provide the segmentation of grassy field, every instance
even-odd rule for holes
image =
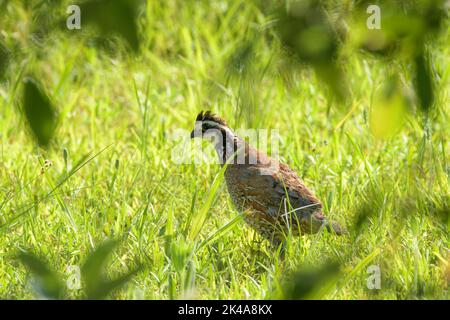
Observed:
[[[374,110],[378,97],[391,75],[399,75],[407,97],[411,97],[411,60],[379,58],[344,45],[340,53],[340,65],[346,73],[350,92],[344,101],[337,101],[309,65],[285,65],[280,44],[272,39],[271,18],[261,6],[249,1],[144,2],[138,20],[140,53],[129,52],[122,41],[89,41],[87,30],[62,30],[49,35],[34,34],[34,11],[23,3],[3,1],[0,38],[6,47],[17,49],[0,86],[0,298],[17,299],[42,297],[32,272],[17,259],[18,252],[28,251],[40,257],[66,283],[75,267],[81,267],[90,253],[107,239],[120,239],[103,271],[111,277],[126,273],[139,264],[142,268],[123,287],[106,296],[113,299],[176,299],[180,298],[231,299],[311,298],[326,299],[448,299],[449,263],[448,235],[449,227],[450,119],[449,115],[450,35],[447,20],[438,38],[428,47],[437,77],[435,104],[426,118],[414,99],[391,126],[392,113]],[[172,159],[177,129],[192,130],[197,112],[209,109],[224,117],[233,128],[277,129],[281,137],[279,157],[296,170],[323,203],[325,215],[347,226],[350,235],[339,237],[325,233],[288,239],[282,255],[246,226],[232,204],[220,174],[220,166],[212,164],[176,164]],[[49,148],[40,148],[33,139],[21,110],[23,80],[31,75],[38,80],[57,110],[58,124]],[[381,289],[368,289],[369,266],[376,266],[381,272]],[[85,298],[84,285],[80,288],[66,288],[62,298]],[[233,59],[251,47],[247,61]],[[53,13],[66,19],[66,7],[62,6]]]

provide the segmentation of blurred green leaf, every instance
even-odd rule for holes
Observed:
[[[28,78],[25,82],[23,96],[23,110],[26,119],[31,130],[39,145],[46,147],[53,136],[56,126],[56,117],[54,109],[48,97],[34,79]]]
[[[347,85],[344,73],[337,62],[339,50],[339,43],[337,34],[329,20],[325,11],[318,2],[308,1],[296,1],[291,3],[288,9],[284,9],[279,10],[277,16],[278,20],[277,25],[278,32],[283,46],[301,62],[305,63],[312,66],[321,80],[325,82],[339,100],[343,100],[347,95]]]
[[[397,76],[392,76],[387,78],[382,88],[377,92],[375,94],[370,112],[370,128],[375,137],[382,138],[392,137],[396,133],[397,133],[402,126],[408,108],[408,100],[404,92],[405,91],[401,84],[401,83]]]
[[[425,112],[429,111],[433,104],[434,100],[434,84],[430,66],[430,59],[429,55],[423,52],[416,56],[414,63],[415,63],[415,80],[414,82],[415,90],[419,103],[421,110]]]
[[[283,44],[295,53],[299,59],[307,63],[318,64],[328,63],[336,57],[338,46],[337,37],[326,17],[325,13],[321,7],[316,3],[308,1],[297,1],[292,3],[288,10],[280,10],[278,14],[278,29]]]
[[[27,252],[22,252],[18,255],[18,259],[31,271],[35,281],[35,288],[39,294],[47,298],[54,299],[60,299],[62,296],[64,288],[62,282],[59,277],[54,271],[50,269],[44,261],[32,254]]]
[[[362,32],[358,30],[360,33],[359,37],[362,39],[358,39],[360,48],[372,54],[377,55],[383,57],[392,57],[398,50],[399,46],[399,42],[397,38],[393,34],[389,32],[385,29],[375,29],[369,30],[363,29]]]
[[[8,50],[1,41],[0,44],[0,80],[4,79],[6,73],[10,58],[10,55]]]
[[[136,23],[137,6],[138,2],[134,0],[91,0],[81,4],[82,22],[84,21],[98,28],[101,34],[106,38],[113,35],[117,35],[125,39],[130,47],[136,52],[139,50],[139,42],[137,22]]]
[[[117,245],[117,241],[112,240],[108,240],[103,243],[97,247],[93,253],[88,257],[81,270],[84,279],[86,283],[86,291],[89,297],[90,296],[101,289],[99,287],[102,283],[102,273],[105,265],[109,256]]]
[[[103,281],[101,285],[96,292],[87,292],[88,299],[102,299],[104,298],[113,291],[121,287],[131,280],[142,268],[140,266],[120,276],[113,280],[109,281]]]
[[[108,240],[98,246],[94,252],[88,257],[81,270],[81,273],[85,283],[86,289],[86,295],[88,299],[103,299],[113,290],[118,288],[130,280],[136,273],[140,271],[141,267],[139,266],[113,280],[106,279],[103,273],[107,260],[107,259],[112,253],[118,242],[114,240]]]
[[[339,274],[339,265],[333,261],[316,268],[308,267],[303,267],[298,271],[291,275],[285,282],[283,290],[283,299],[295,300],[300,299],[300,300],[307,299],[319,299],[324,298],[324,296],[327,292],[330,286],[334,286],[336,279]]]
[[[426,27],[430,31],[435,32],[439,32],[443,26],[443,22],[448,14],[448,1],[444,0],[430,0],[428,1],[424,1],[424,6],[422,10],[422,15],[424,18]]]
[[[364,27],[358,28],[364,25],[367,17],[366,8],[373,2],[369,1],[360,1],[356,3],[356,9],[353,15],[357,21],[353,28],[359,47],[371,53],[381,56],[386,56],[393,58],[402,55],[408,58],[416,56],[422,49],[423,44],[431,39],[429,35],[437,34],[441,30],[445,16],[444,0],[425,0],[419,1],[408,0],[404,1],[380,1],[376,4],[380,6],[381,14],[381,29],[374,29],[370,30]]]

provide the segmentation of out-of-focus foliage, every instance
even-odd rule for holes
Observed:
[[[297,1],[290,3],[287,9],[284,8],[279,10],[276,15],[277,19],[277,27],[282,44],[287,49],[297,58],[302,62],[309,64],[313,67],[320,78],[325,81],[339,100],[341,100],[345,97],[346,93],[345,79],[341,69],[337,63],[340,43],[336,32],[329,20],[326,13],[320,3],[315,1]]]
[[[334,105],[347,107],[352,95],[351,76],[345,66],[348,56],[361,51],[383,58],[387,64],[396,61],[407,65],[404,76],[412,87],[420,110],[428,113],[435,101],[436,74],[433,69],[433,56],[426,47],[438,38],[448,14],[443,0],[379,1],[381,29],[368,29],[366,22],[370,14],[366,10],[372,3],[368,1],[347,2],[298,0],[267,3],[255,0],[253,4],[265,14],[260,27],[249,26],[242,31],[245,37],[230,47],[227,63],[224,67],[225,83],[237,87],[239,91],[240,114],[246,114],[250,122],[252,112],[263,112],[264,101],[257,93],[265,77],[281,75],[289,83],[304,67],[310,67],[330,91],[328,96]],[[122,51],[116,40],[121,37],[133,52],[138,53],[140,48],[139,17],[150,12],[143,12],[143,7],[139,1],[113,0],[90,0],[80,3],[82,29],[68,33],[65,23],[66,7],[58,1],[25,1],[22,7],[31,13],[31,39],[36,48],[34,53],[38,59],[45,54],[44,45],[52,45],[46,42],[49,34],[64,32],[64,36],[76,37],[88,45],[93,45],[100,49],[105,49],[114,56]],[[0,43],[0,73],[8,64],[9,51],[14,52],[15,59],[23,59],[26,55],[17,43],[7,43],[8,51]],[[260,58],[258,50],[269,44],[272,55],[263,68],[256,63]],[[279,73],[272,73],[275,65]],[[399,114],[394,109],[391,114]],[[8,9],[6,1],[3,6]]]
[[[52,299],[62,299],[64,292],[64,288],[63,283],[59,275],[50,268],[48,266],[44,261],[33,254],[25,251],[19,253],[18,258],[29,270],[34,278],[32,283],[37,295],[45,298]]]
[[[381,21],[381,29],[373,29],[365,28],[366,20],[369,14],[366,12],[366,8],[373,3],[369,1],[357,1],[352,17],[353,22],[349,31],[355,41],[356,46],[376,55],[394,58],[397,56],[407,58],[411,58],[422,52],[422,48],[440,32],[447,14],[445,7],[445,1],[441,0],[409,0],[405,1],[379,1],[375,4],[380,7]]]
[[[9,56],[9,52],[8,50],[0,40],[0,81],[4,78],[10,57]]]
[[[371,53],[376,57],[383,57],[387,64],[397,60],[413,64],[409,71],[414,79],[413,87],[421,110],[428,111],[432,106],[434,99],[434,75],[431,68],[433,64],[432,57],[426,50],[426,46],[438,37],[448,13],[445,8],[445,1],[440,0],[402,1],[377,1],[376,5],[380,8],[381,29],[370,29],[365,25],[370,14],[365,10],[374,3],[367,1],[357,1],[344,4],[333,1],[320,1],[299,0],[280,3],[278,7],[266,6],[271,15],[276,32],[266,32],[271,38],[275,33],[275,39],[280,41],[282,47],[288,54],[277,54],[274,60],[292,58],[312,67],[318,76],[331,90],[334,97],[338,98],[338,102],[344,103],[351,93],[347,71],[343,66],[350,53],[359,50]],[[287,73],[298,72],[299,66],[293,61],[287,61],[289,67],[283,70]],[[242,48],[238,47],[236,53],[242,52]],[[257,2],[262,8],[265,3]],[[245,48],[251,48],[250,44]]]
[[[445,7],[445,0],[423,0],[419,1],[379,1],[382,25],[380,29],[371,29],[362,27],[366,16],[364,13],[370,1],[361,1],[357,3],[351,29],[353,45],[377,56],[385,58],[387,63],[397,60],[405,61],[414,65],[410,68],[413,81],[413,86],[420,110],[428,113],[434,102],[435,80],[436,76],[432,69],[433,59],[426,46],[436,40],[444,25],[444,21],[448,18],[448,11]]]
[[[118,241],[108,240],[98,246],[87,258],[81,270],[81,274],[84,286],[85,298],[90,299],[102,299],[106,298],[108,294],[124,285],[140,270],[139,266],[112,280],[108,279],[104,274],[104,270],[106,266],[107,259],[113,252],[118,243]],[[59,299],[64,298],[65,290],[61,276],[51,269],[44,261],[33,254],[25,251],[19,253],[18,258],[29,270],[33,278],[33,283],[35,291],[38,297],[42,297],[52,299]]]
[[[42,49],[51,39],[50,35],[54,36],[69,35],[77,38],[89,45],[94,45],[100,49],[104,49],[107,45],[109,41],[115,42],[116,48],[120,41],[115,41],[119,39],[124,40],[127,45],[126,49],[130,49],[134,52],[138,52],[140,44],[137,20],[139,4],[142,3],[138,0],[87,0],[76,3],[70,3],[57,0],[42,1],[25,1],[22,6],[31,16],[30,27],[32,44]],[[67,33],[68,29],[66,23],[69,16],[67,9],[68,4],[80,6],[80,14],[81,30],[71,30],[73,33]]]
[[[288,276],[283,285],[283,289],[281,297],[283,299],[293,300],[316,299],[324,298],[328,288],[327,284],[333,283],[339,275],[339,264],[335,262],[326,262],[319,266],[305,266],[299,267],[299,270]]]
[[[382,88],[378,90],[375,94],[370,114],[370,124],[372,132],[375,136],[381,138],[390,137],[396,133],[401,128],[406,112],[410,111],[409,101],[405,89],[397,76],[392,76],[387,78]]]
[[[81,270],[81,273],[86,286],[86,295],[88,299],[103,299],[112,291],[122,286],[132,278],[140,269],[140,267],[131,270],[113,280],[107,279],[103,273],[107,259],[112,253],[112,252],[117,245],[117,241],[106,241],[106,242],[98,246],[90,255],[86,260]]]
[[[49,98],[40,87],[35,80],[31,78],[27,78],[24,85],[23,100],[23,106],[22,106],[25,117],[30,128],[39,145],[46,147],[49,143],[54,133],[56,126],[56,118],[55,109]]]
[[[137,52],[139,49],[139,43],[138,28],[136,20],[138,0],[92,0],[84,2],[81,6],[81,11],[83,15],[83,21],[96,27],[102,36],[106,38],[116,35],[120,36],[125,39],[131,49]]]
[[[432,106],[434,101],[434,77],[432,73],[431,67],[431,63],[429,55],[424,52],[420,52],[422,53],[417,54],[414,61],[415,65],[414,86],[416,94],[418,99],[419,105],[423,111],[428,112]]]

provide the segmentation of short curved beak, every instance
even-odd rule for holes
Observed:
[[[195,138],[195,130],[193,130],[190,135],[191,140],[192,139]]]

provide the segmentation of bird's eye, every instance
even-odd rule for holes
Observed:
[[[209,130],[209,129],[213,128],[210,124],[204,123],[202,126],[202,130],[205,131]]]

